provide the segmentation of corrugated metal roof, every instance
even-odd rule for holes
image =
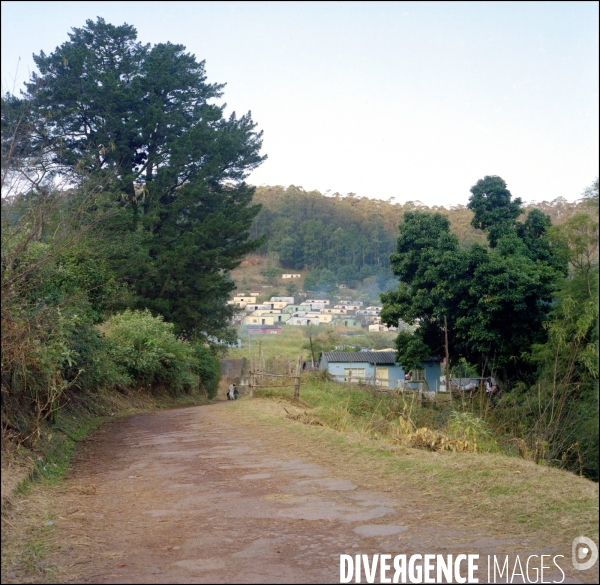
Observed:
[[[365,362],[373,364],[391,364],[395,363],[395,352],[374,352],[370,351],[358,352],[347,352],[331,351],[331,352],[322,352],[322,358],[330,362]]]

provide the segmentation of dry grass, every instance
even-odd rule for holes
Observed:
[[[53,568],[45,561],[51,544],[49,540],[53,531],[53,521],[54,517],[51,511],[59,487],[46,485],[37,489],[29,490],[26,495],[21,494],[13,495],[10,510],[2,515],[2,582],[41,582],[52,581]]]
[[[1,488],[2,514],[13,505],[13,495],[15,490],[30,474],[35,465],[31,453],[24,450],[16,450],[9,452],[2,452],[1,467]]]
[[[312,416],[305,407],[295,408],[288,403],[258,398],[242,401],[227,411],[229,420],[235,415],[239,424],[260,425],[262,435],[277,457],[300,457],[326,465],[366,489],[399,493],[403,499],[424,510],[424,522],[440,526],[454,523],[470,526],[491,536],[507,536],[533,539],[541,546],[549,546],[569,554],[571,539],[581,534],[598,540],[598,484],[558,469],[538,466],[531,462],[499,454],[482,454],[426,451],[393,444],[356,431],[342,432],[314,424],[302,424]]]

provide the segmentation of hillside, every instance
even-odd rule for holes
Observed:
[[[439,212],[448,216],[452,229],[464,248],[476,243],[487,245],[484,234],[470,225],[474,213],[462,205],[445,207],[428,207],[417,201],[399,202],[392,198],[386,200],[358,197],[354,194],[323,194],[318,191],[306,191],[301,187],[291,185],[287,188],[282,186],[261,186],[256,188],[254,202],[262,204],[262,208],[252,224],[251,235],[256,239],[266,234],[266,241],[256,254],[248,255],[232,275],[239,291],[263,291],[264,295],[305,292],[333,293],[340,285],[348,290],[340,293],[343,297],[360,298],[374,302],[378,301],[379,293],[396,286],[389,268],[389,257],[395,250],[399,224],[407,211],[415,210]],[[571,203],[562,198],[549,202],[525,204],[523,218],[530,209],[538,209],[549,216],[556,226],[581,210],[581,203]],[[280,274],[291,271],[301,274],[301,278],[285,282]]]

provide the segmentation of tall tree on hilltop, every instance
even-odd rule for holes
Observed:
[[[136,305],[158,311],[188,334],[221,334],[230,310],[225,302],[234,285],[227,276],[245,254],[257,248],[263,241],[249,238],[250,225],[261,206],[251,204],[254,189],[243,183],[248,174],[267,157],[259,155],[263,139],[250,115],[223,117],[224,106],[212,102],[222,96],[223,85],[206,83],[204,61],[199,62],[180,45],[163,42],[154,46],[140,44],[134,26],[112,26],[99,17],[96,22],[88,20],[82,29],[73,29],[69,39],[48,56],[42,52],[34,58],[40,74],[33,74],[27,88],[39,144],[50,150],[55,168],[78,168],[109,173],[119,181],[115,197],[124,204],[129,218],[107,228],[111,238],[137,246],[134,254],[122,254],[115,266],[115,271],[136,291]]]

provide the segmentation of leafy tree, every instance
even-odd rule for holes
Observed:
[[[327,269],[317,269],[308,274],[304,282],[304,287],[306,291],[317,292],[320,294],[324,294],[328,293],[336,287],[336,278],[333,272]]]
[[[548,335],[547,343],[534,347],[534,357],[540,368],[540,391],[531,395],[538,399],[525,401],[531,408],[529,415],[534,421],[532,425],[536,442],[547,445],[546,458],[560,461],[563,466],[583,473],[598,481],[598,458],[599,442],[598,419],[598,233],[598,180],[585,193],[590,212],[576,215],[554,230],[554,236],[563,242],[568,252],[571,276],[560,283],[549,320],[546,324]]]
[[[260,273],[268,279],[269,282],[273,287],[276,283],[279,276],[280,278],[282,271],[278,267],[272,265],[267,267]]]
[[[475,213],[471,223],[473,227],[487,232],[488,239],[490,246],[495,247],[499,239],[506,231],[514,228],[515,221],[523,212],[521,207],[522,201],[519,197],[513,200],[505,182],[499,176],[486,176],[475,184],[471,189],[472,196],[467,207]]]
[[[398,289],[381,295],[384,305],[381,317],[388,325],[396,325],[400,319],[410,324],[419,324],[413,336],[402,334],[398,336],[397,345],[400,358],[414,367],[415,362],[432,355],[444,355],[444,316],[448,323],[450,361],[455,362],[462,358],[512,384],[516,379],[534,375],[535,367],[530,356],[533,343],[543,343],[546,337],[543,324],[547,319],[557,279],[563,275],[561,262],[547,240],[548,222],[536,213],[529,216],[530,223],[519,229],[515,221],[519,214],[519,201],[512,201],[503,181],[498,177],[487,177],[473,188],[472,201],[478,225],[484,226],[494,246],[491,250],[478,244],[467,250],[461,249],[457,237],[451,233],[448,218],[439,213],[406,212],[401,224],[396,253],[390,257],[393,272],[400,278]]]
[[[298,269],[302,268],[304,264],[303,259],[303,252],[300,239],[297,236],[293,235],[284,237],[279,244],[278,249],[280,261],[283,266],[294,269]]]
[[[399,361],[403,366],[406,371],[419,369],[422,367],[421,363],[429,358],[431,354],[430,347],[426,344],[421,336],[417,335],[416,336],[406,332],[400,332],[396,340],[396,344],[398,351],[397,357]]]
[[[238,119],[235,114],[225,119],[222,106],[212,102],[222,96],[222,85],[206,83],[204,61],[199,62],[180,45],[165,42],[152,46],[139,43],[134,26],[112,26],[99,17],[96,22],[88,20],[84,28],[74,28],[67,41],[49,55],[42,53],[33,57],[41,73],[32,75],[26,98],[32,103],[31,123],[37,128],[36,145],[44,148],[56,169],[81,169],[117,178],[114,198],[126,205],[128,220],[113,224],[103,232],[112,240],[135,243],[135,261],[114,263],[116,273],[136,291],[135,306],[159,313],[190,335],[224,333],[223,326],[232,309],[225,302],[234,285],[227,276],[245,254],[257,248],[263,241],[249,239],[249,228],[260,207],[251,204],[253,189],[244,183],[245,176],[266,158],[259,154],[262,138],[248,114]]]
[[[304,284],[304,290],[308,292],[314,292],[317,288],[317,280],[316,275],[312,272],[305,277]]]

